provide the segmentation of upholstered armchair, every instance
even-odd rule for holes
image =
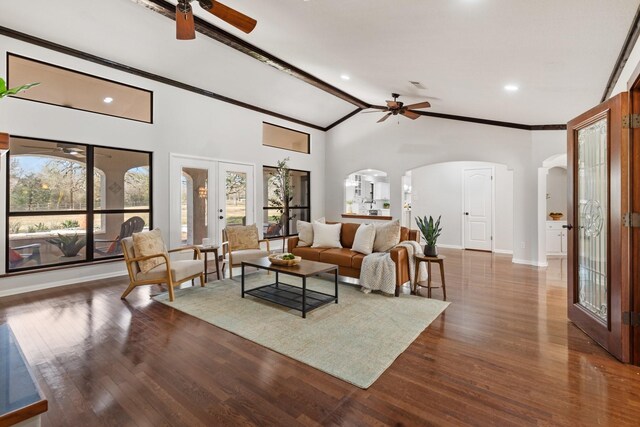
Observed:
[[[153,284],[167,284],[169,293],[169,300],[174,302],[174,287],[199,277],[201,286],[205,287],[204,266],[199,249],[194,246],[187,246],[167,251],[162,240],[159,229],[147,232],[137,233],[120,241],[129,276],[130,284],[120,298],[124,299],[137,286]],[[172,260],[170,254],[185,251],[193,252],[193,260]],[[156,241],[150,245],[142,246],[133,241],[138,237],[153,237]],[[156,251],[151,247],[156,244]]]
[[[224,260],[223,271],[223,275],[225,270],[224,266],[228,266],[229,274],[229,278],[233,278],[233,267],[241,265],[243,261],[269,256],[270,250],[270,246],[268,238],[260,240],[256,224],[247,226],[229,226],[222,230],[222,238],[223,242],[221,246]],[[260,247],[262,243],[266,245],[266,251]]]

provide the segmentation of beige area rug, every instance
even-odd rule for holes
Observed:
[[[403,295],[397,298],[378,294],[364,294],[355,285],[339,284],[339,304],[331,303],[307,313],[307,318],[303,319],[300,312],[249,296],[241,298],[240,278],[209,283],[203,288],[198,285],[176,291],[175,302],[169,302],[167,293],[154,296],[155,300],[226,330],[362,388],[367,389],[419,335],[435,319],[447,308],[449,302],[408,295]],[[261,272],[247,276],[246,285],[247,289],[274,282],[275,276]],[[307,280],[308,288],[331,294],[335,291],[333,281],[312,278]],[[301,279],[280,274],[280,281],[301,287]]]

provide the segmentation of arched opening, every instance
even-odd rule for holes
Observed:
[[[567,157],[566,152],[551,156],[543,161],[542,166],[538,168],[538,265],[544,267],[548,266],[549,257],[559,258],[563,263],[566,259],[567,245],[567,236],[566,231],[562,226],[566,224],[567,206]]]

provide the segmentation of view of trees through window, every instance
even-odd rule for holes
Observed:
[[[264,234],[266,238],[273,237],[294,235],[298,234],[296,223],[297,220],[310,221],[310,172],[301,170],[289,169],[290,174],[292,194],[289,203],[289,219],[288,224],[283,224],[283,202],[280,196],[279,185],[277,177],[277,170],[275,167],[263,166],[263,198],[265,205],[263,208],[263,224]]]
[[[128,221],[139,228],[143,221],[147,229],[150,218],[150,154],[141,152],[20,138],[15,138],[11,141],[8,172],[9,192],[7,270],[36,268],[40,266],[81,262],[107,256],[117,256],[121,254],[119,241],[122,237],[122,230],[132,228],[123,226]],[[88,166],[93,163],[93,171],[89,175]],[[92,203],[87,203],[90,197],[94,197]]]

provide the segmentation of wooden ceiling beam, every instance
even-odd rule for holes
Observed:
[[[263,50],[240,38],[219,28],[212,24],[194,15],[196,31],[249,56],[265,64],[273,67],[289,75],[356,106],[361,109],[368,108],[369,104],[335,87],[283,60]],[[175,5],[163,0],[130,0],[135,3],[143,6],[170,19],[175,21]]]

